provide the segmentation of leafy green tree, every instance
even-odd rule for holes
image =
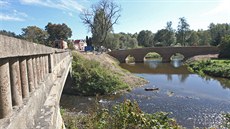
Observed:
[[[56,24],[48,23],[45,27],[45,29],[49,35],[48,40],[52,42],[56,40],[66,40],[72,36],[72,31],[67,25],[63,23],[64,24]]]
[[[82,13],[80,17],[84,24],[88,26],[91,31],[94,45],[99,46],[104,45],[102,46],[106,46],[105,43],[106,38],[108,34],[112,31],[114,23],[115,24],[116,24],[120,16],[120,12],[121,8],[114,2],[110,0],[102,0],[97,4],[92,6],[91,9],[92,10],[86,10]]]
[[[186,40],[188,39],[189,33],[189,29],[190,31],[189,26],[191,25],[189,25],[184,17],[178,19],[181,21],[179,21],[177,31],[177,42],[181,43],[184,47],[186,44]]]
[[[226,24],[216,24],[212,23],[209,25],[209,29],[211,37],[211,45],[217,46],[218,45],[222,42],[223,37],[225,37],[225,35],[229,35],[230,33],[230,24],[224,23]]]
[[[230,35],[226,35],[226,36],[222,38],[222,41],[220,45],[219,46],[220,49],[219,58],[230,58]]]
[[[41,29],[42,28],[40,28],[36,26],[27,26],[26,28],[22,28],[22,35],[24,38],[25,39],[31,42],[43,44],[45,44],[48,37],[48,35],[46,31]]]
[[[110,35],[109,33],[105,41],[105,47],[111,49],[112,50],[119,49],[119,38],[120,38],[119,34],[114,34],[110,33]]]
[[[140,31],[137,37],[138,45],[141,46],[147,47],[151,47],[155,44],[153,44],[154,38],[154,36],[152,32],[148,30],[143,30],[141,31]]]
[[[199,44],[199,46],[206,45],[210,45],[211,40],[211,36],[209,31],[205,30],[199,30],[198,29],[197,34],[199,38],[198,46]]]
[[[196,31],[191,31],[191,34],[188,40],[187,41],[189,46],[197,46],[199,42],[199,38]]]

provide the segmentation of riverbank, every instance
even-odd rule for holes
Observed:
[[[73,71],[72,80],[66,82],[72,82],[72,83],[67,84],[64,89],[64,93],[71,94],[82,95],[111,94],[123,92],[128,91],[135,87],[141,86],[147,83],[147,81],[130,73],[130,72],[126,70],[121,68],[118,61],[112,57],[104,53],[100,54],[88,53],[82,52],[82,53],[75,51],[73,53]]]
[[[191,72],[198,73],[198,74],[203,76],[206,75],[216,77],[226,78],[230,79],[230,59],[217,59],[217,56],[215,55],[213,56],[201,56],[195,57],[187,61],[188,68]]]
[[[116,59],[109,55],[105,53],[100,54],[86,53],[78,53],[80,54],[87,59],[92,60],[94,60],[100,62],[100,64],[105,70],[109,70],[111,72],[116,75],[119,75],[120,79],[130,87],[131,89],[137,87],[142,86],[148,83],[145,79],[138,77],[128,71],[124,69],[119,66],[119,61],[116,60]]]

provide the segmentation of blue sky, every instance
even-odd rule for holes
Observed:
[[[114,26],[114,32],[116,33],[120,32],[131,33],[139,32],[142,30],[150,30],[155,33],[157,30],[162,29],[166,26],[166,21],[172,21],[174,30],[176,28],[180,17],[185,17],[190,25],[190,29],[196,30],[199,29],[207,29],[209,24],[212,22],[215,23],[230,23],[230,0],[113,0],[122,7],[121,16],[117,25]],[[79,15],[84,9],[88,9],[91,5],[98,2],[98,0],[0,0],[0,30],[5,30],[14,32],[17,34],[21,34],[21,28],[24,28],[28,26],[37,26],[43,29],[49,22],[56,23],[65,23],[72,29],[73,33],[72,39],[83,39],[87,35],[91,35],[86,26],[82,22],[79,17]]]

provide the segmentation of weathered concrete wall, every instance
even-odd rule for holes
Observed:
[[[59,101],[65,81],[71,66],[72,58],[69,52],[64,50],[52,48],[37,44],[30,43],[26,41],[0,35],[0,129],[19,129],[42,128],[62,128],[62,121],[59,110]],[[44,120],[47,124],[44,126],[38,122]],[[45,116],[41,114],[45,112]]]
[[[185,59],[187,59],[194,56],[198,55],[213,54],[217,54],[219,53],[219,49],[216,47],[153,47],[151,48],[143,48],[124,50],[120,50],[109,52],[108,54],[116,58],[117,59],[122,63],[126,62],[125,61],[125,58],[130,55],[131,57],[132,55],[135,59],[135,62],[143,62],[145,57],[147,53],[152,52],[156,52],[161,55],[163,59],[162,61],[165,62],[170,62],[170,58],[173,54],[178,53],[180,53],[184,55]]]

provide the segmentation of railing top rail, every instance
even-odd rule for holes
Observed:
[[[66,50],[53,48],[49,47],[43,45],[30,42],[28,42],[28,41],[15,38],[2,35],[0,35],[0,58],[16,57],[21,56],[39,55],[44,54],[59,53],[66,52]]]

